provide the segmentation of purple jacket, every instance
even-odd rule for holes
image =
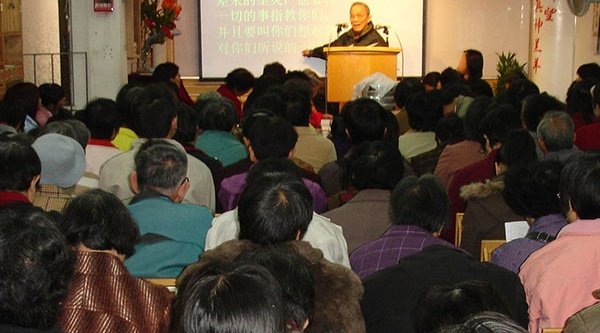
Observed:
[[[492,254],[492,262],[518,274],[521,264],[533,253],[548,243],[541,240],[537,240],[526,238],[519,238],[506,243],[494,250]],[[530,227],[529,232],[543,232],[552,236],[556,237],[558,233],[567,223],[565,217],[560,214],[553,214],[537,218]]]

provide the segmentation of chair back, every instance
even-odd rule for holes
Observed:
[[[171,293],[176,293],[177,289],[176,284],[176,279],[174,278],[146,278],[145,280],[151,283],[162,286],[166,287]]]
[[[491,261],[492,253],[494,250],[505,243],[506,243],[506,240],[482,240],[481,247],[480,261],[483,262],[487,262]]]
[[[563,329],[561,328],[544,328],[546,329],[542,329],[542,333],[562,333]]]
[[[463,227],[463,223],[464,213],[456,213],[455,224],[455,239],[454,244],[458,247],[460,247],[462,238]]]

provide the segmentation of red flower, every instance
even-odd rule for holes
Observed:
[[[154,21],[150,19],[145,19],[144,22],[148,28],[149,27],[151,29],[155,27],[156,25]]]
[[[173,39],[173,35],[171,31],[171,29],[169,29],[166,25],[162,27],[162,31],[165,36],[166,37],[170,39]]]

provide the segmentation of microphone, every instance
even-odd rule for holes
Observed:
[[[348,24],[344,23],[339,23],[334,25],[337,27],[337,34],[339,35],[342,30],[342,29],[346,29],[348,26]]]
[[[385,25],[382,25],[378,24],[374,26],[374,29],[377,30],[382,30],[383,28],[383,33],[387,35],[389,34],[389,26]]]

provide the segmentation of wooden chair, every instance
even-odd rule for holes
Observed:
[[[458,247],[460,247],[462,238],[463,227],[463,223],[464,213],[456,213],[455,224],[455,239],[454,244]]]
[[[494,250],[505,243],[506,243],[506,240],[482,240],[481,246],[481,250],[480,261],[483,262],[487,262],[491,261],[492,253]]]
[[[176,279],[174,278],[146,278],[145,280],[151,283],[162,286],[166,287],[170,292],[175,293],[176,293],[177,289],[176,284]]]
[[[561,328],[545,328],[547,329],[542,329],[542,333],[562,333],[563,329]]]

